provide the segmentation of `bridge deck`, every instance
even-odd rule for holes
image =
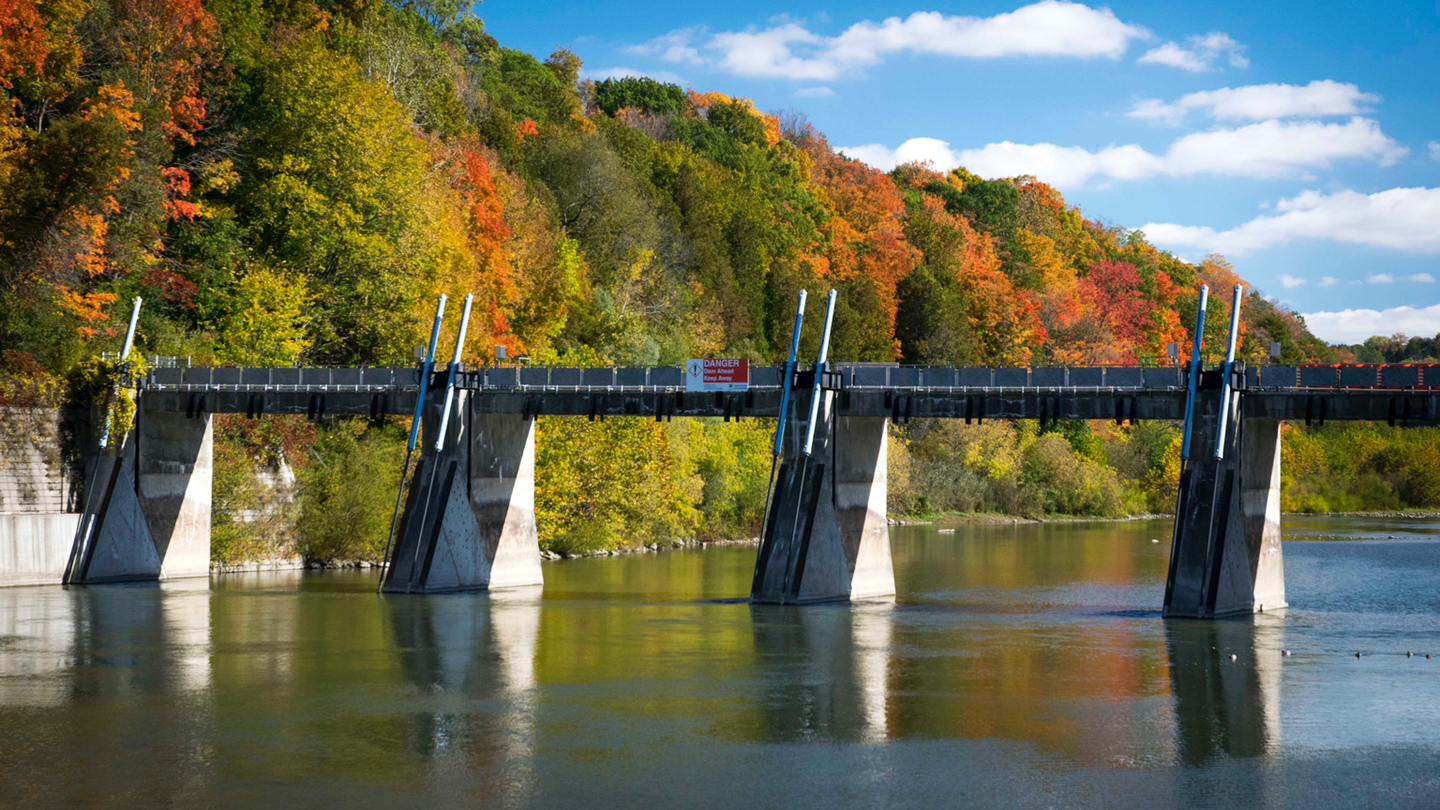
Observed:
[[[920,367],[836,364],[825,385],[839,394],[842,414],[889,417],[899,421],[922,417],[1146,420],[1183,418],[1185,376],[1181,367]],[[732,393],[686,392],[682,367],[565,368],[561,367],[483,368],[464,370],[457,377],[458,387],[473,392],[476,409],[483,412],[588,416],[708,416],[773,418],[778,413],[781,367],[752,367],[750,390]],[[200,413],[384,415],[413,412],[419,384],[419,369],[358,367],[259,368],[156,368],[141,381],[147,410]],[[1440,424],[1440,368],[1413,366],[1268,366],[1245,369],[1245,415],[1307,421],[1362,420],[1409,424]],[[445,371],[436,371],[430,385],[444,385]]]

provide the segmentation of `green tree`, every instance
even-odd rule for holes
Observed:
[[[236,308],[221,327],[216,359],[238,365],[261,366],[293,363],[311,345],[306,333],[306,323],[314,299],[304,279],[266,268],[256,268],[245,274],[237,284]]]
[[[601,80],[595,84],[595,97],[597,106],[606,116],[614,116],[621,108],[633,108],[652,115],[667,115],[678,114],[683,110],[686,99],[684,91],[676,85],[657,81],[647,77],[621,77]]]

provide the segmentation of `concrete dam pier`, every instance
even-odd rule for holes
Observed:
[[[441,450],[434,450],[436,436],[426,436],[425,450],[414,473],[397,538],[388,565],[383,590],[390,593],[431,593],[537,585],[542,583],[538,537],[534,511],[535,424],[534,416],[477,412],[470,392],[456,393],[458,417],[447,421]],[[433,388],[425,403],[427,425],[437,425],[445,396]]]
[[[97,458],[84,503],[64,581],[68,583],[96,583],[165,579],[209,575],[210,555],[213,429],[209,415],[192,416],[162,411],[149,411],[138,409],[135,425],[119,443]]]
[[[780,464],[755,568],[751,600],[758,603],[803,603],[894,595],[895,587],[886,511],[887,421],[883,416],[848,416],[837,413],[836,391],[821,391],[814,452],[808,456],[801,452],[804,424],[788,432],[783,460]],[[797,411],[809,412],[809,395],[797,397]]]

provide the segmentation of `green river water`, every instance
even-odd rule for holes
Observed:
[[[892,600],[799,608],[747,605],[755,548],[736,546],[545,563],[543,589],[489,594],[378,598],[372,571],[241,574],[153,585],[0,589],[0,807],[666,807],[791,808],[975,806],[1322,807],[1440,805],[1440,522],[1397,519],[1286,519],[1284,551],[1289,610],[1250,621],[1164,621],[1159,614],[1169,550],[1169,522],[1042,524],[891,528],[898,595]]]

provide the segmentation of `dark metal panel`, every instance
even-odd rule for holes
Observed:
[[[922,384],[926,387],[951,387],[955,385],[956,375],[955,369],[950,367],[941,367],[931,366],[922,369]]]
[[[331,368],[330,384],[338,386],[357,386],[361,384],[361,380],[360,369],[352,367]]]
[[[270,373],[271,369],[262,367],[249,367],[240,369],[240,384],[247,387],[263,387],[270,384]]]
[[[1144,369],[1139,367],[1111,367],[1105,369],[1105,385],[1109,387],[1144,387]]]
[[[1183,387],[1185,382],[1178,367],[1149,367],[1143,369],[1143,387],[1150,388],[1168,388]]]
[[[1378,385],[1378,369],[1373,366],[1342,366],[1339,370],[1339,386],[1344,387],[1351,387],[1370,388]]]
[[[1305,387],[1335,387],[1338,379],[1337,368],[1333,366],[1300,366],[1300,386]]]
[[[852,384],[858,387],[885,387],[888,383],[887,372],[891,369],[884,367],[857,367],[853,369],[854,375]]]
[[[1381,367],[1381,376],[1380,385],[1387,387],[1415,387],[1420,385],[1420,370],[1417,366],[1403,365],[1386,365]]]
[[[508,387],[517,385],[519,381],[518,369],[514,368],[498,368],[485,369],[485,374],[486,384],[490,386],[504,386]]]
[[[585,386],[604,387],[613,386],[615,377],[613,368],[587,368],[582,370],[581,379],[581,384]]]
[[[966,387],[987,387],[991,385],[993,380],[992,369],[981,367],[962,367],[958,369],[958,385]]]
[[[272,385],[283,386],[295,386],[299,385],[300,379],[300,369],[293,367],[280,367],[272,369],[270,377]]]
[[[647,369],[643,367],[625,367],[616,369],[616,384],[620,386],[631,387],[637,387],[646,385],[647,381]]]
[[[152,379],[155,384],[168,385],[174,385],[182,383],[184,379],[184,369],[176,367],[169,368],[157,368],[152,371]]]
[[[909,388],[918,387],[920,383],[920,369],[916,367],[891,367],[889,371],[889,387],[896,388]]]
[[[1062,387],[1066,385],[1065,367],[1041,367],[1031,369],[1030,378],[1030,385],[1037,387]]]
[[[1004,367],[994,369],[993,385],[997,387],[1025,387],[1029,385],[1029,368]]]
[[[680,367],[652,367],[650,371],[650,382],[651,386],[668,387],[680,387],[684,385],[684,369]]]
[[[240,384],[241,372],[241,368],[231,367],[217,367],[212,369],[211,384],[219,386],[236,386]]]
[[[551,369],[548,367],[525,367],[520,370],[520,384],[528,386],[543,386],[549,384]]]
[[[752,387],[779,387],[782,383],[781,367],[775,366],[752,366],[750,370]]]
[[[1296,386],[1298,377],[1296,366],[1262,366],[1259,371],[1259,386],[1270,388],[1290,388]]]
[[[300,368],[300,384],[308,386],[318,386],[329,385],[331,378],[330,373],[332,369],[324,368]]]
[[[203,367],[199,368],[190,368],[184,370],[184,383],[191,385],[207,385],[211,383],[211,374],[213,369],[209,367]]]
[[[1091,367],[1092,368],[1068,368],[1068,384],[1072,387],[1099,387],[1104,385],[1104,369]]]
[[[582,369],[578,368],[557,368],[551,368],[550,375],[550,385],[571,387],[581,385]]]

